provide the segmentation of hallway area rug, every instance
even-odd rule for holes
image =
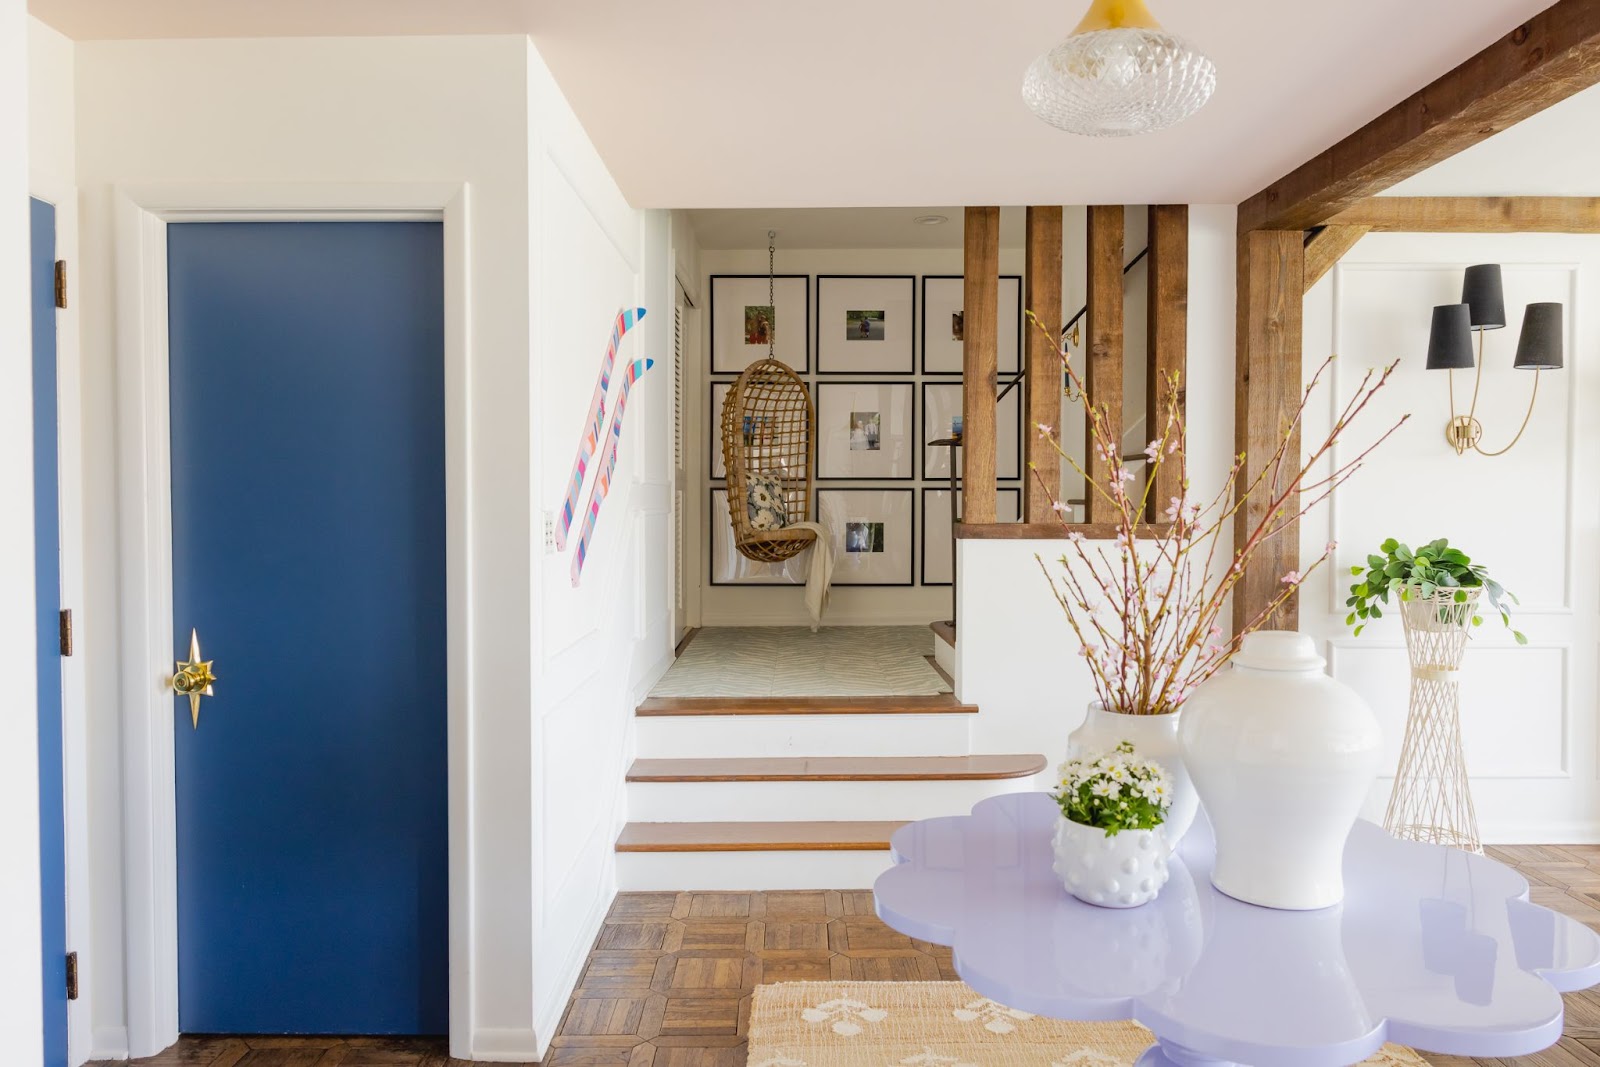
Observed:
[[[713,627],[700,630],[651,693],[651,697],[755,697],[928,696],[948,693],[952,690],[925,658],[933,653],[934,636],[927,627],[909,626],[824,627],[814,633],[805,626],[789,627]]]
[[[757,986],[748,1029],[748,1067],[1130,1067],[1153,1041],[1148,1030],[1130,1021],[1088,1023],[1053,1020],[1002,1007],[959,982],[797,982]],[[1365,1062],[1366,1067],[1427,1067],[1427,1061],[1411,1049],[1389,1043]]]

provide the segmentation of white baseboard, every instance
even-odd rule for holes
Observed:
[[[126,1027],[118,1026],[92,1028],[92,1046],[88,1060],[126,1060],[130,1058],[128,1033]]]
[[[475,1029],[471,1035],[472,1060],[486,1062],[533,1062],[539,1060],[542,1052],[534,1029],[506,1028],[502,1029]]]
[[[548,1035],[539,1045],[535,1054],[527,1058],[531,1060],[543,1060],[550,1038],[554,1036],[562,1015],[587,963],[590,947],[594,944],[614,896],[615,878],[614,873],[609,880],[613,891],[597,894],[595,903],[582,922],[582,935],[574,941],[575,948],[566,960],[561,963],[552,993],[535,1006],[535,1034]]]

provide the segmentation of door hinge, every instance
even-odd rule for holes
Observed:
[[[75,950],[66,954],[66,996],[69,1001],[78,999],[79,993],[78,955]]]
[[[60,656],[68,657],[73,654],[73,622],[71,609],[62,609],[59,614],[59,636]]]
[[[67,276],[65,260],[56,260],[54,271],[55,305],[58,309],[64,309],[68,306],[67,301]]]

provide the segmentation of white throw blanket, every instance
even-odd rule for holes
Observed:
[[[805,598],[813,632],[818,630],[830,594],[833,559],[831,534],[820,524],[813,522],[794,523],[788,528],[811,530],[816,534],[810,552]]]

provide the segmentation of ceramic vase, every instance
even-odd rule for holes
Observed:
[[[1155,761],[1165,768],[1171,780],[1172,798],[1163,826],[1168,843],[1175,849],[1192,823],[1199,808],[1199,799],[1185,767],[1179,740],[1180,712],[1158,715],[1131,715],[1108,711],[1098,701],[1090,704],[1085,722],[1069,734],[1067,758],[1094,757],[1110,751],[1123,741],[1132,743],[1138,757]]]
[[[1134,908],[1154,899],[1170,876],[1167,863],[1172,851],[1162,827],[1148,830],[1125,830],[1109,835],[1103,829],[1073,822],[1063,817],[1058,820],[1053,842],[1054,858],[1053,869],[1071,894],[1086,903],[1109,908]]]
[[[1230,665],[1197,688],[1185,702],[1181,738],[1185,763],[1214,830],[1216,850],[1211,881],[1220,892],[1249,903],[1277,909],[1308,910],[1331,906],[1343,899],[1342,864],[1344,845],[1378,768],[1381,730],[1369,707],[1353,690],[1329,677],[1309,635],[1283,631],[1263,631],[1247,635]]]

